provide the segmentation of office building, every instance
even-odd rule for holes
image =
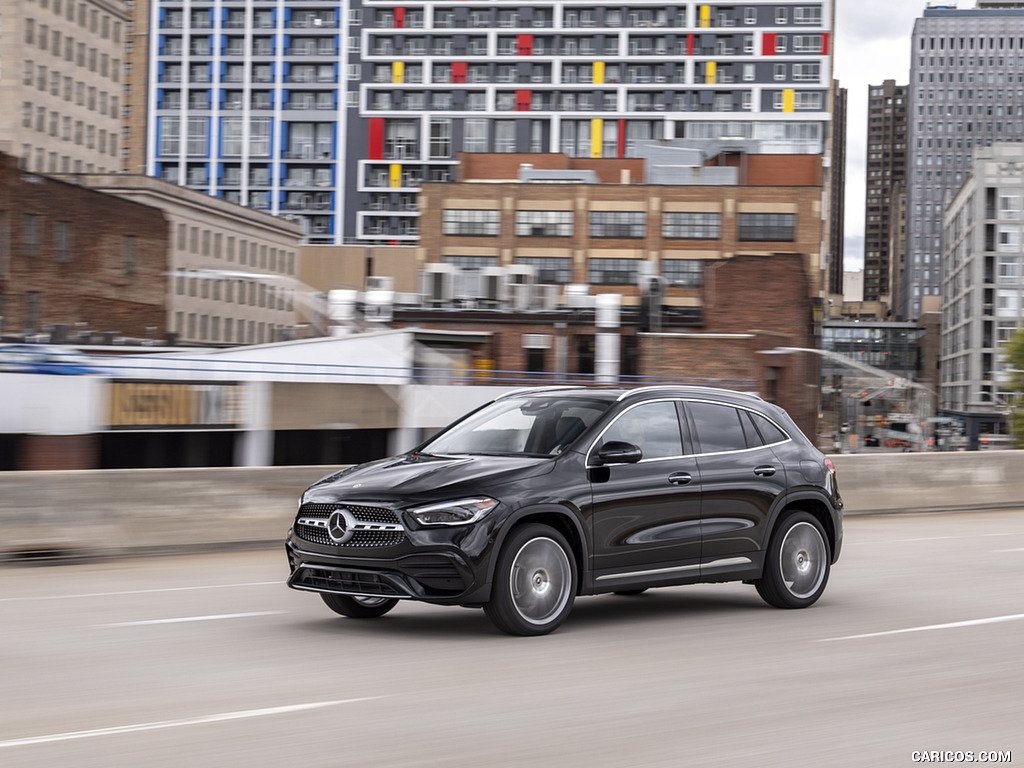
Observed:
[[[129,17],[124,1],[100,2],[93,0],[43,0],[25,3],[14,0],[0,0],[0,17],[3,21],[0,49],[0,151],[18,157],[22,168],[37,173],[112,172],[120,167],[120,143],[123,96],[124,42]]]
[[[907,162],[907,85],[898,85],[892,80],[885,80],[881,85],[868,85],[867,147],[864,238],[864,275],[863,300],[868,302],[889,301],[890,274],[893,267],[891,248],[893,218],[892,214],[893,206],[897,204],[896,191],[904,182]]]
[[[735,6],[680,2],[599,7],[544,1],[530,5],[498,4],[485,0],[396,4],[381,0],[328,4],[306,0],[256,0],[244,6],[204,0],[170,0],[152,5],[146,173],[300,222],[307,243],[337,244],[354,239],[367,243],[402,244],[418,241],[420,213],[415,199],[422,182],[453,181],[460,153],[560,153],[583,158],[632,157],[639,142],[655,139],[736,137],[800,146],[797,152],[827,154],[833,1],[788,0]]]
[[[909,90],[907,192],[907,250],[898,312],[908,320],[921,316],[927,297],[942,295],[943,213],[947,196],[955,193],[970,172],[973,150],[1001,141],[1024,141],[1024,3],[1019,0],[978,1],[976,8],[960,9],[950,4],[930,4],[913,28]]]
[[[1007,364],[1000,354],[1020,325],[1024,295],[1024,233],[1024,144],[999,143],[975,151],[973,174],[952,200],[945,218],[946,226],[942,317],[941,378],[941,403],[946,412],[991,415],[1005,406],[1008,394],[999,387],[1009,378],[1002,373]]]

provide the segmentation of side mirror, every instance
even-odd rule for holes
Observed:
[[[642,450],[634,444],[620,441],[609,441],[601,446],[595,455],[596,463],[601,466],[611,464],[630,464],[639,462],[642,458]]]

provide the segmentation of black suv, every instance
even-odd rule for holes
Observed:
[[[604,593],[636,594],[653,587],[741,580],[754,585],[765,602],[784,609],[808,607],[821,596],[842,544],[842,506],[833,465],[802,433],[784,410],[750,394],[701,387],[650,387],[632,390],[555,388],[511,392],[475,410],[407,454],[351,467],[318,481],[305,491],[286,545],[292,588],[317,592],[333,611],[349,617],[382,616],[402,598],[443,605],[482,606],[497,628],[515,635],[543,635],[565,621],[577,596]]]

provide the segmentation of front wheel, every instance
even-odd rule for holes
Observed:
[[[805,608],[816,602],[823,592],[827,583],[830,571],[830,552],[824,530],[818,520],[807,512],[797,511],[786,516],[780,521],[773,534],[769,546],[762,578],[755,582],[756,589],[765,602],[777,608]]]
[[[485,613],[497,628],[509,634],[523,636],[537,636],[551,633],[566,619],[572,607],[576,593],[577,577],[575,558],[565,538],[551,527],[537,524],[529,524],[514,530],[502,548],[497,565],[491,599],[484,607]]]
[[[321,593],[322,600],[331,610],[340,615],[353,618],[374,618],[384,615],[397,605],[398,600],[390,598],[367,596],[355,596]]]

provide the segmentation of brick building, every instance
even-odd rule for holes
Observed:
[[[482,333],[475,364],[499,377],[533,382],[601,381],[600,329],[595,305],[603,294],[619,294],[623,301],[618,323],[611,331],[617,338],[616,380],[636,385],[668,380],[752,390],[786,407],[809,434],[815,434],[818,406],[817,357],[809,354],[758,354],[779,347],[816,348],[815,326],[825,285],[821,157],[730,152],[672,166],[672,178],[692,183],[633,183],[641,173],[646,180],[666,178],[656,153],[639,170],[622,161],[529,155],[473,157],[464,166],[464,174],[481,180],[425,185],[420,197],[424,308],[395,308],[395,323]]]
[[[88,329],[141,338],[160,336],[165,332],[169,227],[161,211],[66,182],[19,170],[16,157],[0,153],[0,332],[36,334],[50,325],[84,323]]]

